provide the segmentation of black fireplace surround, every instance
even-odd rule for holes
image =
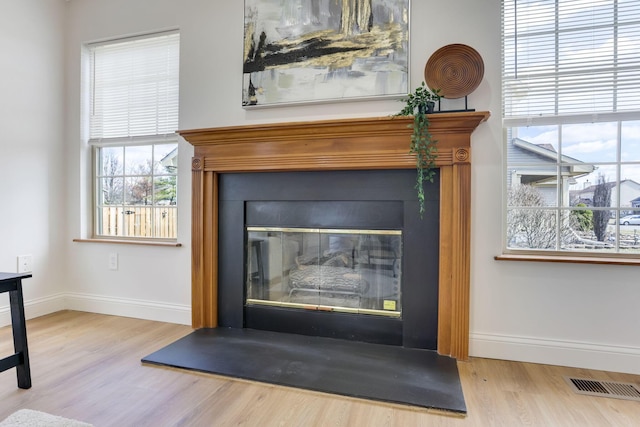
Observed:
[[[219,183],[218,298],[218,323],[220,327],[247,328],[345,339],[433,350],[437,350],[439,237],[439,175],[433,183],[425,183],[426,214],[420,219],[415,187],[415,171],[410,169],[387,170],[233,173],[221,174]],[[402,230],[403,247],[402,270],[402,318],[391,318],[359,314],[294,309],[279,307],[245,305],[246,226],[332,228],[345,229]]]

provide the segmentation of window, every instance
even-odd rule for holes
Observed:
[[[177,173],[178,147],[177,142],[178,110],[179,36],[176,31],[148,36],[90,45],[90,141],[94,155],[94,232],[97,237],[160,239],[177,239]]]
[[[506,242],[506,252],[537,251],[583,254],[640,256],[640,226],[620,218],[640,214],[640,3],[636,0],[503,0],[503,122],[506,138]]]

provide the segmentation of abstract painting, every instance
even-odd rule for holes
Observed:
[[[245,0],[244,36],[243,95],[242,103],[244,107],[285,105],[293,103],[316,102],[405,95],[408,91],[409,35],[409,0]]]

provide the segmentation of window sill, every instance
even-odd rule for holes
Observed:
[[[640,265],[640,258],[605,257],[595,257],[591,256],[587,257],[551,255],[515,254],[503,254],[494,257],[495,260],[504,261],[544,262],[565,263],[598,264],[621,265]]]
[[[143,240],[105,239],[99,239],[93,238],[85,239],[81,239],[73,239],[73,242],[86,243],[102,243],[113,244],[136,245],[154,246],[173,247],[182,247],[182,244],[177,242],[157,241]]]

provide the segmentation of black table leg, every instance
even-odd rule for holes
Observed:
[[[16,355],[20,358],[16,367],[17,379],[19,388],[27,389],[31,387],[31,379],[27,340],[26,324],[21,279],[16,279],[16,289],[9,292],[13,333],[14,347]]]

